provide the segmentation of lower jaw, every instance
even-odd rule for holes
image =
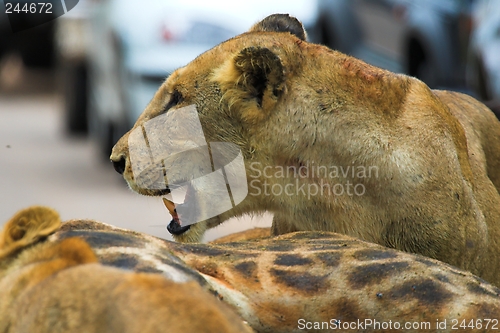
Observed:
[[[179,222],[176,221],[176,219],[172,219],[172,221],[167,225],[167,229],[172,235],[176,235],[177,236],[181,235],[190,229],[190,225],[185,226],[181,226]]]
[[[173,218],[167,226],[167,230],[173,235],[179,236],[186,232],[190,227],[190,225],[184,226],[182,226],[179,217],[175,208],[175,203],[168,199],[164,198],[162,198],[164,204]]]

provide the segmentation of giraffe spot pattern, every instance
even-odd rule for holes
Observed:
[[[289,287],[308,295],[319,294],[325,292],[329,287],[329,283],[327,279],[328,274],[324,275],[313,275],[307,272],[296,272],[272,268],[270,271],[270,275],[274,277],[275,282],[279,284],[283,284]]]
[[[409,267],[408,263],[404,262],[392,262],[388,263],[377,263],[371,264],[355,267],[349,275],[348,279],[350,284],[353,288],[358,289],[363,288],[367,286],[381,283],[381,279],[382,280],[388,277],[397,272],[398,273],[405,270]]]
[[[274,262],[275,265],[286,266],[294,266],[309,265],[313,263],[312,259],[302,257],[298,255],[292,254],[281,254],[283,255],[278,255]]]
[[[455,296],[440,283],[428,278],[422,278],[420,279],[414,279],[406,282],[401,285],[394,288],[391,292],[391,297],[397,299],[402,299],[406,300],[411,299],[417,299],[422,306],[429,306],[437,309],[446,304]]]
[[[78,231],[68,231],[60,234],[61,239],[72,237],[81,237],[93,248],[99,249],[103,248],[116,247],[125,247],[144,248],[144,241],[132,235],[126,234],[120,234],[115,232],[97,231]]]

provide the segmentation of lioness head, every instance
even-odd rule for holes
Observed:
[[[167,227],[177,241],[199,242],[206,228],[210,228],[231,217],[252,211],[270,209],[274,203],[248,196],[241,202],[247,191],[247,179],[257,179],[263,166],[277,163],[267,158],[273,156],[283,162],[291,160],[289,152],[297,141],[297,130],[312,139],[315,134],[304,129],[303,125],[311,120],[307,113],[308,100],[300,97],[302,88],[294,92],[304,70],[298,61],[306,38],[306,33],[301,23],[295,18],[282,14],[276,14],[268,17],[253,26],[248,32],[227,41],[206,52],[187,65],[175,71],[159,89],[130,132],[124,135],[114,147],[111,157],[115,169],[123,175],[131,189],[141,194],[151,196],[164,196],[177,187],[191,181],[186,191],[186,202],[196,202],[196,208],[186,210],[193,222],[198,222],[201,216],[205,216],[202,222],[190,225],[182,224],[187,217],[178,211],[182,204],[173,205],[169,200],[165,202],[175,219]],[[207,177],[239,158],[244,159],[244,172],[236,168],[234,164],[224,168],[224,186],[217,186]],[[228,189],[234,198],[217,204],[228,208],[219,214],[215,208],[219,193],[227,195]],[[244,180],[239,195],[232,185],[232,180],[238,182],[242,173]],[[289,109],[285,100],[294,103],[294,110]],[[290,112],[299,113],[298,117],[290,118]],[[276,136],[282,136],[281,140],[276,140]]]
[[[174,218],[167,228],[179,242],[199,242],[207,228],[211,228],[232,217],[247,213],[274,212],[273,233],[307,230],[321,230],[345,233],[372,241],[379,241],[380,231],[359,226],[370,218],[377,227],[385,212],[373,215],[381,187],[398,198],[400,186],[398,177],[409,179],[419,172],[421,161],[412,157],[403,142],[415,140],[405,130],[415,125],[395,125],[410,87],[424,97],[410,103],[425,103],[432,99],[430,90],[420,81],[374,67],[323,46],[307,42],[303,26],[296,18],[276,13],[253,25],[250,30],[215,47],[173,73],[159,89],[132,129],[119,140],[112,152],[111,159],[116,170],[122,174],[132,190],[144,195],[162,197],[171,193],[173,198],[163,200]],[[357,195],[338,195],[331,192],[339,187],[347,192],[356,190]],[[345,166],[347,170],[330,177],[332,167]],[[426,105],[414,105],[414,109],[432,110]],[[361,174],[353,166],[363,167]],[[321,173],[311,173],[306,170],[315,169]],[[178,193],[184,190],[185,198]]]

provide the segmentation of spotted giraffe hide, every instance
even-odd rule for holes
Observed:
[[[148,274],[102,265],[89,244],[79,237],[67,237],[59,241],[47,241],[47,236],[58,230],[61,224],[58,213],[48,207],[34,206],[18,212],[0,229],[0,333],[9,333],[184,333],[188,332],[247,333],[254,331],[228,306],[208,293],[199,274],[190,272],[183,264],[176,268],[174,262],[160,266],[163,272],[174,272],[169,280],[160,274]],[[118,233],[107,235],[118,239],[122,236]],[[200,280],[189,279],[190,274]],[[104,237],[103,241],[108,241],[110,237]],[[125,235],[124,240],[130,239]]]
[[[343,322],[357,322],[362,324],[368,321],[383,323],[428,322],[432,326],[429,330],[419,328],[418,332],[435,332],[437,323],[447,320],[447,328],[440,332],[452,331],[452,322],[500,318],[500,290],[470,273],[432,259],[389,249],[339,234],[324,232],[298,232],[271,238],[221,244],[181,244],[87,220],[74,220],[63,224],[51,240],[77,236],[87,241],[104,264],[137,271],[161,273],[177,281],[195,281],[231,306],[258,332],[303,332],[305,325],[310,325],[308,331],[314,331],[314,323],[326,323],[330,329],[317,330],[323,332],[328,331]],[[373,327],[362,326],[362,331],[371,332]]]

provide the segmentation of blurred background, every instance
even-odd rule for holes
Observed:
[[[6,12],[9,1],[0,2],[0,226],[18,210],[33,204],[48,205],[58,210],[64,220],[75,218],[89,218],[165,238],[172,239],[165,228],[171,218],[159,198],[146,198],[131,192],[109,162],[110,148],[133,124],[169,73],[215,45],[247,30],[253,24],[271,13],[289,13],[302,21],[312,42],[321,43],[380,67],[418,77],[434,88],[461,91],[480,99],[500,116],[500,0],[297,0],[293,1],[269,0],[238,1],[164,0],[71,0],[66,0],[67,13],[47,23],[22,31],[13,33]],[[235,219],[208,232],[206,240],[253,227],[270,226],[272,215]],[[28,22],[36,19],[36,15],[24,15]],[[22,5],[33,1],[16,1]]]

